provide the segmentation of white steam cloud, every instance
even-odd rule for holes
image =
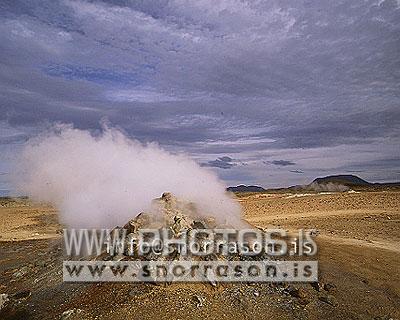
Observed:
[[[63,125],[29,141],[16,164],[15,184],[19,191],[35,200],[50,202],[59,209],[61,222],[70,227],[111,227],[122,225],[139,213],[148,209],[153,199],[158,197],[165,191],[171,192],[178,197],[195,203],[201,215],[215,217],[218,222],[237,226],[241,224],[241,208],[225,191],[225,187],[211,171],[201,167],[194,161],[183,155],[174,155],[153,144],[144,145],[137,141],[129,139],[122,133],[115,129],[105,128],[103,133],[96,137],[85,131]]]
[[[340,184],[332,183],[333,182],[325,183],[321,183],[313,182],[307,187],[310,189],[317,192],[344,192],[350,190],[350,188],[344,185]]]

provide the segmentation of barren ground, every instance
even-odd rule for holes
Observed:
[[[300,229],[318,229],[317,242],[319,247],[320,283],[326,287],[319,289],[308,284],[292,284],[303,291],[301,297],[289,293],[285,285],[259,284],[236,284],[212,286],[208,284],[176,284],[165,286],[158,286],[151,284],[67,284],[62,282],[61,265],[61,239],[57,213],[53,208],[42,204],[35,204],[25,200],[0,200],[0,294],[8,294],[9,300],[0,311],[0,319],[52,319],[56,318],[81,319],[127,319],[331,319],[400,319],[400,192],[363,192],[319,195],[259,194],[239,198],[247,220],[254,225],[262,227],[279,227],[291,232]]]

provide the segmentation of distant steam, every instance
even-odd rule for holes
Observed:
[[[351,189],[347,186],[340,184],[330,182],[328,183],[320,183],[314,182],[307,186],[307,187],[312,190],[318,192],[344,192],[349,190]]]
[[[201,167],[194,161],[183,155],[174,155],[153,144],[144,145],[137,141],[128,138],[116,129],[105,128],[103,133],[96,137],[85,131],[75,129],[70,126],[63,125],[29,141],[16,164],[14,178],[17,189],[35,200],[53,203],[60,211],[61,222],[71,227],[111,227],[123,224],[140,212],[149,208],[152,200],[166,191],[170,191],[178,197],[195,203],[201,214],[214,217],[221,223],[228,221],[233,227],[241,224],[240,206],[225,193],[225,187],[211,171]]]

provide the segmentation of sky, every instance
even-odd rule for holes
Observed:
[[[187,0],[37,1],[1,0],[0,9],[0,190],[10,190],[10,170],[15,156],[27,140],[55,123],[68,123],[85,130],[101,130],[104,123],[121,129],[130,137],[145,143],[154,142],[174,153],[186,153],[204,167],[214,170],[227,185],[248,184],[275,187],[309,183],[316,177],[334,174],[355,174],[367,180],[376,182],[400,180],[400,0],[323,0],[317,1],[261,0]]]

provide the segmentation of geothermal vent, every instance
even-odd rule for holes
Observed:
[[[117,233],[119,237],[124,239],[123,253],[113,254],[109,252],[98,257],[98,259],[107,260],[182,260],[190,259],[195,260],[270,260],[270,258],[264,254],[242,257],[237,251],[229,254],[220,254],[215,246],[209,255],[206,249],[200,254],[194,255],[185,253],[184,256],[179,249],[179,245],[170,245],[168,255],[162,254],[158,254],[153,251],[147,253],[139,252],[139,237],[143,237],[148,241],[152,241],[146,238],[146,232],[140,234],[144,229],[149,230],[158,230],[163,236],[167,233],[172,242],[178,242],[183,239],[182,236],[187,239],[193,236],[199,248],[205,248],[210,241],[207,231],[217,228],[222,229],[231,227],[227,225],[218,224],[215,218],[205,216],[199,213],[196,207],[193,203],[178,199],[172,193],[164,192],[161,197],[153,200],[151,207],[150,212],[142,212],[128,222],[122,227],[116,227],[110,234]],[[226,237],[215,237],[212,239],[213,247],[217,243],[221,246],[235,244],[236,238],[230,239]],[[124,232],[126,232],[125,237],[120,237]],[[251,242],[250,237],[247,241]],[[151,238],[151,234],[147,237]]]

